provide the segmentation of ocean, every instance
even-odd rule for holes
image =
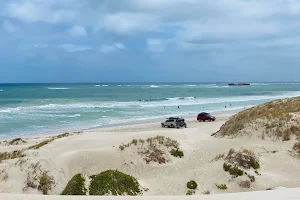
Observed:
[[[225,83],[162,83],[140,84],[135,83],[121,84],[103,84],[97,83],[95,84],[0,84],[0,139],[6,138],[47,135],[69,131],[73,131],[141,120],[161,118],[171,116],[182,116],[196,114],[200,112],[219,112],[242,109],[276,99],[280,98],[300,96],[300,83],[254,83],[250,86],[229,86]]]

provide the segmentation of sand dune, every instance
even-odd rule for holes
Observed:
[[[143,196],[162,195],[186,195],[187,191],[186,183],[191,180],[195,180],[199,186],[194,193],[201,196],[205,191],[209,191],[212,197],[202,197],[206,199],[213,199],[213,194],[243,192],[255,191],[278,187],[285,187],[292,188],[300,186],[300,159],[291,154],[291,148],[296,141],[292,140],[283,142],[279,141],[262,140],[256,137],[247,136],[233,139],[212,137],[211,135],[219,130],[222,125],[227,121],[228,117],[220,116],[216,122],[199,123],[193,119],[187,120],[188,128],[184,129],[175,129],[161,128],[159,123],[108,128],[92,130],[66,137],[58,138],[36,150],[27,150],[24,157],[7,160],[3,160],[0,164],[0,193],[42,194],[37,188],[28,187],[28,176],[37,177],[44,172],[49,171],[49,175],[53,176],[55,183],[49,191],[50,195],[59,195],[73,176],[78,173],[90,176],[106,170],[115,169],[135,177],[143,188],[149,189],[143,192]],[[122,151],[119,149],[119,145],[128,143],[135,139],[146,139],[158,135],[168,137],[178,141],[180,149],[185,153],[183,158],[169,156],[169,161],[164,164],[160,164],[153,162],[147,164],[143,158],[137,151],[137,147],[131,146]],[[246,175],[234,178],[227,172],[223,170],[224,158],[213,160],[219,154],[226,155],[231,148],[236,149],[249,149],[257,155],[261,166],[257,171],[262,175],[256,175],[254,169],[244,170],[255,177],[255,182],[252,182],[250,188],[241,188],[238,183],[248,179]],[[40,142],[41,139],[26,139],[27,143],[19,145],[8,145],[2,142],[1,151],[10,151],[14,149],[21,149]],[[227,184],[227,190],[219,190],[215,184]],[[2,195],[4,199],[12,198],[17,199],[22,197],[18,196]],[[228,197],[234,200],[234,195]],[[265,193],[254,193],[263,195]],[[295,190],[290,190],[298,194]],[[29,199],[34,199],[31,195]]]

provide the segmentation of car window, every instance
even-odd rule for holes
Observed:
[[[168,120],[165,122],[173,122],[175,120]]]

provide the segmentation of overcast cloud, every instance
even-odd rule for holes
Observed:
[[[0,13],[0,34],[1,38],[0,71],[0,82],[93,82],[172,81],[203,82],[226,81],[300,81],[300,60],[299,56],[300,32],[300,1],[295,0],[155,0],[24,0],[0,0],[1,4]]]

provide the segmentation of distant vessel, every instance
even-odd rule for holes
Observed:
[[[249,83],[230,83],[227,85],[232,86],[248,86],[251,84]]]

